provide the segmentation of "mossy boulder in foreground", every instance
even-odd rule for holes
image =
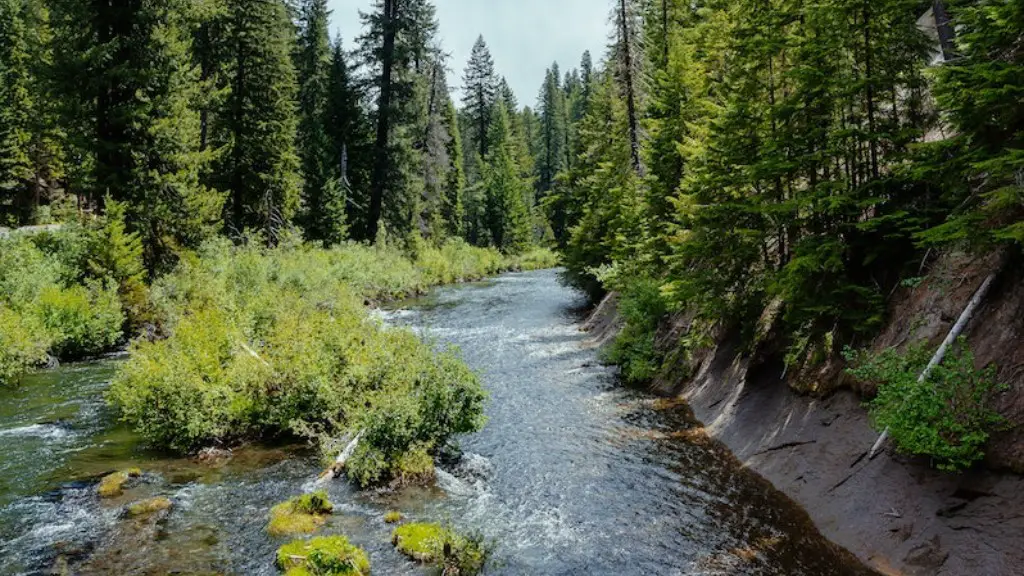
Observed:
[[[333,512],[333,505],[328,499],[326,492],[318,491],[291,499],[272,508],[270,513],[271,519],[266,531],[274,536],[279,536],[303,534],[311,534],[324,524],[327,516]]]
[[[399,552],[418,562],[439,565],[444,576],[469,576],[481,573],[488,559],[488,551],[481,538],[464,536],[435,523],[412,523],[397,527],[392,536],[393,543]]]
[[[142,473],[140,469],[133,468],[106,475],[100,482],[97,489],[98,494],[102,498],[114,498],[123,494],[124,487],[130,479],[141,477]]]
[[[277,553],[277,566],[285,571],[286,576],[369,576],[370,572],[369,558],[363,550],[349,543],[346,538],[339,536],[313,538],[308,541],[298,540],[282,546]]]

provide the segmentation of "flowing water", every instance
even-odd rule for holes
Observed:
[[[408,326],[438,344],[459,345],[467,362],[479,371],[490,394],[489,423],[482,432],[460,440],[466,457],[439,471],[437,486],[394,494],[360,493],[341,481],[327,486],[337,510],[323,532],[344,534],[369,552],[375,575],[425,574],[392,550],[383,512],[396,508],[412,519],[448,522],[461,529],[482,532],[495,548],[495,561],[488,573],[507,575],[693,575],[701,574],[856,575],[872,573],[823,539],[800,509],[696,430],[686,407],[620,387],[612,370],[602,366],[575,322],[583,299],[558,283],[555,271],[505,275],[492,282],[437,290],[429,297],[382,314],[385,322]],[[102,393],[118,359],[35,374],[19,389],[0,393],[0,574],[210,574],[271,575],[277,542],[263,532],[270,506],[308,489],[320,469],[317,456],[295,446],[262,446],[237,449],[232,457],[203,462],[150,452],[103,407]],[[146,474],[118,499],[99,501],[94,483],[103,473],[131,466],[141,467]],[[170,514],[157,520],[131,520],[122,513],[125,504],[154,495],[168,496],[175,504]]]

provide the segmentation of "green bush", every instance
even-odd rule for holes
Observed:
[[[75,359],[100,353],[114,346],[121,338],[125,319],[115,290],[102,288],[95,285],[89,288],[73,286],[69,288],[47,287],[38,297],[33,306],[33,312],[41,321],[52,337],[52,352],[60,358]]]
[[[302,246],[267,250],[252,245],[238,249],[218,241],[203,248],[199,257],[185,261],[175,273],[160,281],[152,291],[168,338],[160,342],[135,342],[130,359],[115,376],[107,397],[127,422],[157,446],[187,451],[209,444],[286,434],[325,439],[364,429],[363,441],[349,463],[348,474],[362,486],[386,482],[403,473],[402,463],[414,462],[417,451],[442,447],[453,435],[475,431],[483,424],[484,393],[476,376],[451,352],[436,353],[407,330],[385,328],[370,317],[346,276],[353,269],[338,262],[374,249],[347,247],[327,251]]]
[[[625,321],[625,326],[604,354],[604,361],[620,366],[622,375],[629,383],[644,383],[653,378],[661,367],[664,356],[657,350],[656,335],[659,324],[664,318],[668,310],[658,282],[647,278],[639,278],[624,282],[617,282],[621,286],[619,305],[619,310]]]
[[[22,374],[30,368],[44,362],[51,344],[51,338],[45,327],[34,316],[19,314],[0,302],[0,386],[16,383]]]
[[[878,395],[869,405],[872,418],[879,431],[888,428],[897,449],[904,453],[931,456],[940,470],[961,471],[984,458],[984,446],[990,435],[1003,424],[1003,420],[991,407],[994,396],[1006,388],[997,384],[995,365],[976,370],[974,357],[962,339],[946,356],[942,364],[935,368],[924,382],[918,382],[920,376],[932,354],[922,345],[912,347],[904,354],[889,350],[875,356],[847,351],[847,357],[853,366],[848,372],[860,380],[878,385]]]
[[[124,317],[117,291],[90,275],[86,269],[90,230],[73,224],[57,231],[45,232],[29,236],[19,234],[0,240],[0,308],[4,308],[2,321],[6,328],[0,338],[0,381],[13,382],[27,370],[45,360],[48,353],[62,359],[74,359],[103,352],[118,343],[122,336]]]

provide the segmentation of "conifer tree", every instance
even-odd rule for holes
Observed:
[[[527,248],[532,238],[532,222],[526,198],[529,191],[529,183],[522,179],[516,160],[516,148],[504,103],[500,101],[494,106],[494,113],[488,137],[490,153],[486,159],[484,167],[484,179],[486,195],[486,218],[491,237],[495,246],[508,253],[519,253]]]
[[[227,209],[232,230],[236,235],[250,228],[263,232],[272,243],[281,229],[289,225],[299,206],[300,197],[299,162],[295,146],[297,122],[295,101],[297,90],[294,66],[291,59],[295,38],[282,0],[227,0],[228,21],[225,42],[226,70],[230,80],[231,92],[219,117],[219,132],[225,146],[218,170],[219,183],[231,195]]]
[[[198,115],[193,107],[197,76],[191,55],[192,15],[189,3],[182,0],[156,0],[139,4],[78,3],[72,0],[54,0],[54,22],[59,49],[56,66],[62,83],[59,87],[73,144],[82,185],[87,186],[94,205],[102,209],[105,196],[126,204],[128,228],[142,237],[146,262],[152,272],[170,263],[178,246],[194,246],[216,230],[222,199],[198,182],[202,159],[198,154]]]
[[[474,143],[474,153],[484,160],[488,154],[488,133],[496,98],[505,94],[499,94],[499,87],[495,73],[493,60],[483,36],[479,36],[475,43],[463,77],[463,107],[471,130],[466,136],[468,141]]]
[[[377,94],[377,105],[375,115],[376,132],[373,151],[373,163],[365,238],[375,238],[380,222],[404,236],[412,230],[423,188],[421,151],[416,149],[417,143],[422,143],[424,128],[427,124],[426,107],[422,101],[428,81],[432,45],[437,29],[434,6],[425,0],[376,0],[373,11],[362,15],[366,31],[360,39],[360,53],[364,64],[370,72],[372,85]]]
[[[25,25],[20,8],[21,0],[0,0],[0,210],[5,204],[10,205],[10,217],[16,221],[24,219],[24,214],[15,214],[23,208],[22,195],[32,171],[27,148],[31,139],[30,121],[31,107],[28,50]]]
[[[340,162],[336,159],[334,147],[329,134],[332,61],[332,54],[328,30],[329,13],[326,0],[305,0],[301,7],[301,32],[298,45],[297,69],[299,82],[299,113],[298,148],[302,162],[303,186],[303,224],[307,238],[333,244],[345,238],[345,196],[340,173]]]
[[[367,214],[372,156],[373,136],[369,120],[363,107],[363,94],[353,75],[349,58],[338,39],[333,46],[330,72],[327,114],[324,128],[330,140],[331,150],[330,154],[335,167],[340,186],[337,190],[342,196],[330,198],[333,206],[343,201],[347,221],[353,230],[363,230],[367,228]],[[331,215],[332,221],[337,221],[337,217]]]
[[[466,230],[466,213],[464,196],[465,192],[466,182],[461,132],[459,128],[458,113],[453,102],[449,99],[444,109],[444,122],[447,127],[449,135],[447,154],[450,164],[445,185],[445,202],[443,208],[443,215],[450,235],[458,237],[464,237]]]
[[[557,63],[547,72],[540,94],[538,112],[540,120],[539,148],[537,158],[537,188],[539,196],[544,196],[553,188],[556,175],[564,168],[565,118],[565,99],[558,74]]]
[[[930,163],[938,173],[954,175],[940,180],[939,185],[958,192],[954,217],[928,233],[925,238],[932,242],[971,241],[983,246],[994,241],[1024,244],[1024,115],[1020,95],[1024,89],[1024,52],[1020,48],[1024,35],[1024,4],[1018,1],[996,2],[957,0],[949,3],[949,15],[956,24],[955,58],[937,68],[936,98],[943,109],[947,111],[957,134],[951,141],[937,145]]]

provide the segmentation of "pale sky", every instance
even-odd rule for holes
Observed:
[[[563,73],[578,66],[584,50],[590,50],[596,64],[604,55],[608,32],[607,18],[611,7],[610,0],[434,0],[440,25],[439,35],[444,48],[451,56],[449,63],[449,83],[453,89],[459,89],[467,60],[477,36],[483,34],[494,59],[497,73],[507,78],[521,105],[535,106],[546,69],[554,62],[558,62]],[[354,39],[361,33],[358,10],[368,11],[372,0],[330,0],[332,14],[332,35],[342,34],[347,49],[352,49]]]

